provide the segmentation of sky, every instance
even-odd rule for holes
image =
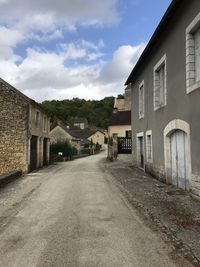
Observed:
[[[64,0],[0,0],[0,77],[31,98],[39,102],[55,99],[71,99],[75,97],[87,99],[101,99],[107,96],[115,96],[123,93],[125,82],[169,5],[172,0]]]

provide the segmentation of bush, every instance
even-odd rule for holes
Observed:
[[[84,148],[81,150],[81,154],[90,154],[90,148]]]
[[[56,143],[50,145],[50,151],[51,155],[58,155],[59,152],[62,152],[62,156],[65,157],[67,157],[71,159],[73,155],[77,155],[77,149],[75,147],[71,146],[71,145],[68,140],[59,141]]]

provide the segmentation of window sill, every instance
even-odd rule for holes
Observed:
[[[157,107],[154,107],[154,111],[155,111],[159,110],[163,108],[168,104],[164,104]]]
[[[200,89],[200,81],[196,82],[192,85],[188,87],[187,88],[187,94],[188,94],[198,89]]]

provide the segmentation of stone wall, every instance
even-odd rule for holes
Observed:
[[[17,93],[10,87],[0,82],[0,174],[1,174],[16,170],[22,170],[23,172],[27,171],[27,146],[28,138],[27,140],[28,107],[28,103],[25,98],[21,95]]]

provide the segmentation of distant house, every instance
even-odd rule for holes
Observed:
[[[74,120],[74,126],[75,126],[81,129],[85,129],[88,128],[88,122],[86,118],[80,117],[76,117]]]
[[[50,137],[51,143],[58,143],[56,142],[61,141],[67,140],[72,144],[70,145],[74,146],[80,151],[83,147],[88,146],[91,144],[91,140],[95,145],[98,141],[99,145],[101,145],[103,148],[104,143],[104,136],[105,136],[103,132],[99,130],[94,130],[84,129],[86,130],[78,129],[69,129],[66,127],[59,125],[58,125],[52,129],[50,133]]]
[[[113,113],[111,116],[109,123],[108,130],[108,136],[112,138],[113,134],[117,134],[119,138],[120,137],[131,137],[131,94],[130,96],[131,88],[127,87],[123,96],[119,96],[118,98],[115,98]]]
[[[131,137],[131,111],[115,111],[112,115],[109,122],[108,133],[111,138],[113,134],[117,134],[119,138],[120,137]]]
[[[56,127],[57,125],[64,126],[64,127],[69,129],[70,128],[69,123],[62,118],[61,118],[57,116],[56,116],[52,119],[50,127],[50,130]]]
[[[106,137],[104,132],[101,130],[95,129],[97,130],[92,130],[90,134],[87,139],[91,141],[95,144],[97,144],[97,143],[103,148],[105,144],[105,137]]]
[[[192,192],[192,194],[200,196],[200,138],[199,129],[200,107],[200,0],[173,0],[136,65],[133,69],[125,84],[132,87],[132,99],[134,103],[132,107],[133,143],[133,160],[135,164],[144,170],[149,172],[158,178],[168,183]]]
[[[50,120],[49,115],[42,109],[40,105],[20,92],[15,88],[0,78],[0,174],[1,174],[17,170],[21,170],[23,172],[28,172],[48,164],[49,160],[49,142]]]

